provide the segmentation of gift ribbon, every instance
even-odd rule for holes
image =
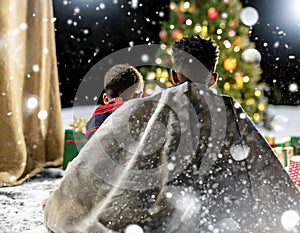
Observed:
[[[86,140],[65,140],[65,144],[70,144],[83,143],[88,141]]]

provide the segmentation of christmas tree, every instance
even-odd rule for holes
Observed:
[[[179,1],[174,0],[170,4],[170,15],[169,20],[163,23],[160,35],[163,44],[170,45],[184,37],[197,34],[204,38],[212,38],[219,47],[220,51],[219,64],[218,62],[217,71],[219,75],[217,87],[222,94],[230,95],[238,101],[253,120],[258,122],[262,120],[265,114],[267,101],[263,94],[263,84],[259,83],[261,71],[259,64],[259,58],[260,54],[254,49],[255,45],[249,38],[249,28],[242,19],[241,11],[243,11],[241,2],[237,0],[201,0]],[[156,75],[160,80],[163,73],[168,86],[166,74],[160,69]],[[254,19],[250,17],[250,21]]]

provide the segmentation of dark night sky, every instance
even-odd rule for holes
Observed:
[[[300,66],[299,68],[300,56],[300,1],[296,0],[288,0],[284,1],[276,0],[262,0],[258,1],[252,0],[243,0],[244,6],[252,6],[256,8],[260,16],[258,23],[254,27],[250,39],[256,43],[256,48],[261,52],[262,56],[261,67],[263,71],[262,78],[270,87],[270,90],[267,94],[270,103],[274,103],[294,105],[300,105],[300,96],[299,92],[290,93],[289,88],[290,84],[296,83],[299,87],[300,83]]]
[[[300,76],[299,62],[300,54],[300,13],[300,5],[298,0],[288,0],[284,1],[276,0],[262,0],[258,1],[250,0],[244,0],[244,4],[252,6],[258,10],[260,17],[258,23],[254,26],[251,38],[256,44],[257,49],[261,52],[262,56],[261,66],[263,71],[262,78],[270,87],[270,90],[267,94],[270,103],[279,104],[300,105],[300,92],[290,92],[289,89],[290,85],[296,83],[299,87],[300,83],[299,75]]]
[[[154,4],[152,0],[144,0],[137,10],[131,8],[131,4],[128,4],[127,0],[112,0],[108,1],[94,0],[85,0],[87,1],[77,0],[68,1],[60,0],[54,0],[54,14],[57,19],[55,23],[56,29],[57,56],[59,73],[62,105],[64,107],[72,106],[76,90],[83,77],[94,64],[109,54],[123,48],[128,47],[130,42],[133,41],[135,45],[158,42],[161,22],[167,19],[168,1],[160,1]],[[159,12],[167,12],[163,17],[159,16]],[[100,3],[105,3],[105,8],[101,7]],[[79,7],[80,11],[76,14],[76,7]]]
[[[84,76],[95,63],[107,55],[122,48],[129,46],[129,42],[133,41],[135,45],[151,42],[159,43],[160,23],[168,18],[168,1],[158,1],[148,0],[138,1],[143,4],[133,10],[127,0],[54,0],[54,14],[57,19],[55,23],[56,29],[57,57],[60,83],[62,106],[67,107],[72,106],[76,90]],[[292,93],[287,89],[292,82],[300,85],[299,61],[300,57],[300,14],[295,11],[295,6],[292,7],[292,3],[299,0],[258,0],[242,0],[243,6],[252,6],[256,8],[260,16],[258,23],[254,26],[250,35],[251,40],[256,43],[256,47],[262,54],[261,66],[263,71],[262,80],[267,82],[271,88],[265,91],[270,103],[295,105],[300,103],[300,97],[299,92]],[[289,59],[289,55],[295,55],[295,59]],[[159,12],[164,12],[163,17]]]

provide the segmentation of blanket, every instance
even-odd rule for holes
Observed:
[[[239,104],[230,97],[216,94],[206,87],[189,83],[184,83],[147,98],[128,101],[109,117],[81,151],[79,155],[70,165],[59,187],[48,200],[44,208],[45,223],[50,232],[60,233],[67,232],[77,233],[82,232],[130,232],[128,227],[135,226],[143,232],[176,232],[180,233],[217,232],[299,232],[300,196],[289,177],[265,140]],[[294,221],[287,221],[289,216],[293,216]]]

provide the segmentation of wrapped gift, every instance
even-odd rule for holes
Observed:
[[[298,188],[299,190],[300,184],[300,156],[293,156],[290,161],[289,171],[288,171],[291,178],[295,184]]]
[[[296,155],[300,155],[300,136],[292,136],[290,141],[290,145],[294,148],[294,154]]]
[[[63,169],[65,170],[70,162],[76,157],[83,146],[85,145],[86,141],[85,135],[81,132],[75,132],[75,131],[71,129],[67,129],[66,131],[65,129],[65,142],[64,146],[63,165]]]
[[[283,166],[284,167],[288,167],[290,164],[290,160],[294,155],[293,151],[293,147],[289,146],[287,147],[277,147],[273,148],[273,150],[275,153],[277,157]]]
[[[290,145],[290,137],[284,137],[286,138],[281,138],[281,139],[280,141],[276,140],[275,146],[278,147],[284,147],[282,148],[287,147],[291,146]]]
[[[265,135],[264,137],[265,139],[273,149],[275,146],[275,137],[273,136]]]

